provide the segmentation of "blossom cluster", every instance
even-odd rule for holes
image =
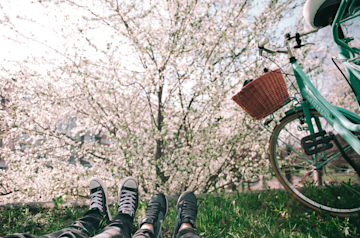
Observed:
[[[250,10],[256,6],[256,2],[235,0],[223,1],[208,0],[204,1],[106,1],[64,0],[56,1],[44,0],[29,4],[38,10],[36,15],[11,15],[11,0],[2,7],[5,18],[1,20],[2,26],[8,30],[7,37],[14,45],[27,45],[29,52],[22,59],[2,61],[0,80],[2,97],[8,99],[0,113],[1,158],[5,159],[8,169],[0,171],[0,202],[49,200],[60,195],[68,199],[89,196],[88,182],[91,177],[99,177],[108,185],[110,193],[115,197],[120,180],[127,176],[135,176],[138,180],[142,194],[147,194],[160,191],[170,194],[178,194],[185,190],[208,192],[216,189],[234,189],[245,181],[253,181],[271,176],[267,155],[268,137],[261,125],[248,116],[230,99],[246,79],[259,77],[262,73],[263,60],[257,57],[257,43],[261,36],[268,35],[276,39],[277,23],[285,20],[297,5],[290,0],[268,1],[258,12]],[[23,27],[24,23],[34,26],[33,31]],[[106,135],[107,145],[98,141]],[[35,31],[48,33],[39,35]]]

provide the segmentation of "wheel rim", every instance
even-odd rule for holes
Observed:
[[[333,157],[332,161],[323,166],[321,170],[316,170],[299,155],[306,157],[309,161],[314,162],[314,157],[307,156],[302,148],[300,142],[302,138],[311,134],[306,130],[307,124],[301,124],[301,118],[305,118],[302,112],[297,114],[291,115],[282,120],[280,124],[275,128],[270,141],[270,159],[277,176],[286,189],[292,193],[295,193],[297,198],[306,205],[314,209],[327,211],[339,214],[348,214],[360,211],[360,179],[356,172],[352,171],[353,168],[342,158],[341,154],[333,142],[333,148],[318,155],[317,158],[321,163],[328,159]],[[317,124],[328,133],[333,132],[341,143],[344,148],[348,148],[347,144],[319,114],[315,111],[311,112],[312,122],[314,126],[315,132],[319,131]],[[350,148],[345,151],[360,167],[360,156]],[[300,154],[300,155],[293,151],[287,146],[283,142],[290,146]]]

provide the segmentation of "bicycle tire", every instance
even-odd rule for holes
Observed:
[[[288,147],[290,146],[313,162],[314,158],[307,156],[300,145],[301,138],[310,134],[306,128],[302,130],[307,124],[305,123],[301,124],[305,117],[302,110],[284,117],[274,129],[270,139],[269,151],[270,155],[270,161],[276,176],[287,191],[302,203],[313,210],[330,212],[330,214],[342,217],[351,216],[358,216],[360,212],[360,175],[347,173],[352,167],[342,158],[341,154],[323,167],[320,172],[315,170],[311,171],[311,166],[307,167],[307,162]],[[330,125],[326,126],[327,122],[316,110],[310,110],[313,125],[315,122],[315,118],[318,118],[321,126],[326,132],[330,132],[332,128]],[[319,153],[318,157],[321,162],[327,157],[334,155],[338,155],[331,152],[338,150],[334,143],[333,148],[324,152]],[[360,156],[351,148],[345,152],[356,162],[360,162]],[[347,143],[340,136],[335,134],[341,141],[344,149]],[[316,182],[312,176],[318,174]],[[318,126],[314,126],[315,132],[318,132]],[[345,181],[350,178],[347,185]],[[289,145],[283,145],[285,141]],[[301,126],[293,129],[297,125]],[[313,175],[306,176],[313,173]],[[356,136],[360,137],[357,133]]]

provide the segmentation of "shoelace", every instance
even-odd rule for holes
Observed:
[[[130,216],[134,216],[135,212],[135,208],[136,196],[137,193],[132,191],[124,190],[123,189],[120,200],[121,202],[119,203],[118,212],[122,212],[124,214],[129,214]]]
[[[160,203],[150,203],[152,204],[148,204],[148,206],[146,210],[146,217],[150,218],[154,220],[156,220],[159,213],[160,209],[159,207],[161,206]]]
[[[197,213],[197,205],[191,202],[185,201],[181,204],[182,212],[181,210],[181,215],[182,219],[187,218],[194,220],[195,220]]]
[[[95,192],[91,194],[90,193],[91,200],[90,211],[93,208],[97,208],[102,212],[103,212],[103,208],[102,195],[102,191],[98,191],[96,192]]]

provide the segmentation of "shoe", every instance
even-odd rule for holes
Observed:
[[[146,210],[145,214],[141,221],[139,225],[140,229],[144,223],[152,224],[154,228],[154,237],[157,238],[162,237],[162,224],[164,220],[167,215],[168,209],[168,204],[167,197],[162,193],[160,193],[155,195],[151,198]]]
[[[100,178],[92,178],[90,182],[90,206],[89,210],[91,210],[98,209],[101,215],[106,217],[110,222],[112,219],[108,206],[108,196],[107,187]]]
[[[119,188],[118,198],[118,202],[117,215],[124,214],[128,215],[133,219],[138,206],[138,199],[139,195],[138,188],[138,184],[136,179],[132,177],[126,177],[122,183]]]
[[[196,226],[195,222],[196,218],[198,209],[196,196],[195,196],[193,192],[189,191],[185,191],[187,192],[182,193],[178,200],[176,207],[177,216],[176,220],[175,227],[172,237],[173,238],[175,238],[180,228],[182,223],[190,223],[195,230]]]

